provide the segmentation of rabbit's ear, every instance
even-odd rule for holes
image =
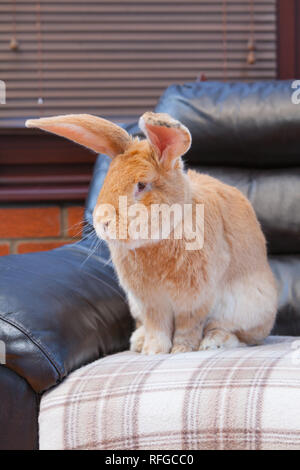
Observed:
[[[67,138],[91,149],[99,153],[104,153],[112,158],[119,154],[123,153],[128,147],[131,142],[131,138],[125,130],[113,123],[101,118],[92,115],[84,114],[78,114],[76,115],[67,115],[45,118],[29,120],[26,121],[26,126],[29,127],[39,128]]]
[[[139,126],[153,146],[154,146],[158,154],[160,161],[165,165],[169,167],[173,167],[177,158],[182,156],[189,150],[191,143],[191,136],[189,130],[182,124],[174,119],[166,113],[157,113],[147,112],[139,119]]]

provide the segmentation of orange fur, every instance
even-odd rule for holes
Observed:
[[[76,115],[65,115],[53,117],[28,120],[26,122],[26,127],[36,127],[68,138],[82,145],[90,148],[96,152],[103,153],[113,157],[125,151],[130,144],[131,140],[127,132],[118,126],[104,119],[92,115],[82,114]],[[99,139],[99,133],[101,133],[101,139]]]
[[[184,240],[164,240],[153,242],[131,249],[121,243],[110,243],[111,255],[117,270],[121,284],[129,294],[129,303],[137,318],[145,325],[145,329],[139,330],[137,344],[133,336],[132,349],[140,351],[141,345],[148,333],[148,338],[142,352],[180,352],[198,349],[202,338],[203,323],[209,324],[211,315],[213,319],[216,294],[232,290],[236,283],[240,283],[246,297],[249,290],[249,303],[253,290],[258,293],[261,288],[263,301],[258,303],[256,311],[255,302],[250,312],[240,311],[238,317],[229,322],[225,315],[219,323],[218,330],[214,330],[214,338],[219,333],[217,346],[209,344],[212,347],[238,345],[238,339],[249,344],[257,343],[269,334],[275,320],[277,296],[275,282],[267,261],[265,240],[250,203],[238,190],[206,175],[199,174],[191,170],[185,175],[180,167],[175,168],[170,172],[159,166],[151,148],[147,141],[137,142],[123,155],[116,158],[112,163],[97,202],[115,205],[120,194],[127,194],[131,204],[132,184],[144,178],[157,182],[157,188],[142,200],[149,207],[152,202],[184,202],[203,203],[205,207],[205,236],[203,249],[198,251],[187,251],[184,247]],[[243,324],[246,317],[250,318],[250,327]],[[234,344],[227,340],[236,334]],[[233,335],[222,335],[223,330]],[[244,299],[241,305],[242,309],[247,301]],[[126,242],[130,246],[129,238]]]
[[[149,140],[139,141],[124,137],[123,131],[121,140],[117,131],[109,132],[113,159],[94,210],[94,225],[97,232],[107,240],[120,283],[126,292],[132,315],[137,321],[137,328],[131,339],[131,349],[148,354],[153,353],[181,352],[222,347],[234,347],[242,343],[253,344],[265,339],[273,325],[277,308],[277,295],[275,282],[268,264],[265,240],[251,204],[238,190],[211,177],[192,171],[184,172],[180,156],[191,145],[188,129],[164,114],[145,113],[140,122]],[[110,216],[99,215],[100,204],[109,204],[115,208],[118,224],[122,227],[125,223],[118,207],[119,196],[127,196],[128,207],[135,203],[137,197],[134,190],[138,182],[148,182],[152,189],[139,196],[138,201],[144,204],[149,212],[152,204],[204,204],[204,244],[202,249],[190,251],[185,249],[185,240],[168,239],[132,241],[128,231],[124,240],[110,240]],[[98,121],[97,134],[100,147],[107,141],[109,123],[104,126]],[[74,140],[84,134],[88,146],[90,127],[83,118],[81,122],[82,129]],[[122,150],[115,156],[116,148],[111,143],[114,138]],[[65,135],[65,128],[57,128],[59,121],[55,125],[56,132]],[[105,237],[100,229],[106,223],[108,227]],[[93,134],[91,148],[95,143]]]

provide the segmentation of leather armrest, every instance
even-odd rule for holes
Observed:
[[[39,397],[31,388],[27,382],[13,371],[2,365],[0,368],[0,450],[33,450],[38,448],[38,425]]]
[[[48,252],[23,255],[13,255],[0,258],[0,339],[6,344],[6,366],[14,371],[26,380],[36,392],[41,393],[58,383],[71,371],[102,356],[127,349],[132,324],[130,314],[123,294],[118,285],[115,273],[108,261],[108,249],[103,245],[92,255],[89,241],[67,246]]]

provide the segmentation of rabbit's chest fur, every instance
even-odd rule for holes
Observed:
[[[130,249],[117,245],[111,246],[111,253],[113,262],[117,271],[120,283],[126,292],[131,293],[145,304],[153,303],[155,298],[165,299],[175,312],[183,307],[193,309],[202,303],[204,297],[211,297],[219,282],[230,263],[229,247],[223,233],[221,217],[212,223],[211,216],[213,211],[209,208],[206,212],[205,217],[204,245],[200,250],[186,250],[186,240],[177,240],[171,239],[150,243],[135,249]],[[205,200],[196,187],[194,191],[192,203],[196,204],[201,203]]]
[[[160,295],[162,299],[166,300],[175,307],[177,303],[188,302],[194,303],[203,289],[205,283],[207,289],[208,274],[205,252],[199,251],[190,252],[183,249],[181,240],[166,240],[161,242],[155,243],[133,250],[116,249],[111,250],[112,258],[118,274],[120,282],[125,291],[132,293],[134,296],[147,303]]]

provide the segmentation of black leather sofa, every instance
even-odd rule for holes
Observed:
[[[85,213],[87,224],[83,241],[49,252],[24,255],[14,255],[0,258],[0,340],[6,344],[6,364],[0,366],[0,449],[38,449],[38,417],[40,396],[47,390],[61,382],[70,372],[102,356],[127,349],[132,323],[123,294],[119,287],[112,267],[108,262],[107,248],[103,244],[94,251],[95,236],[91,224],[92,209],[109,164],[109,159],[101,154],[96,164]],[[251,200],[267,238],[270,263],[278,281],[280,292],[279,312],[273,334],[300,336],[300,106],[292,103],[291,98],[293,91],[289,80],[248,84],[207,82],[168,87],[155,110],[167,112],[183,122],[190,129],[193,139],[192,149],[186,156],[187,164],[217,177],[240,188]],[[140,132],[134,123],[127,128],[134,134]]]

